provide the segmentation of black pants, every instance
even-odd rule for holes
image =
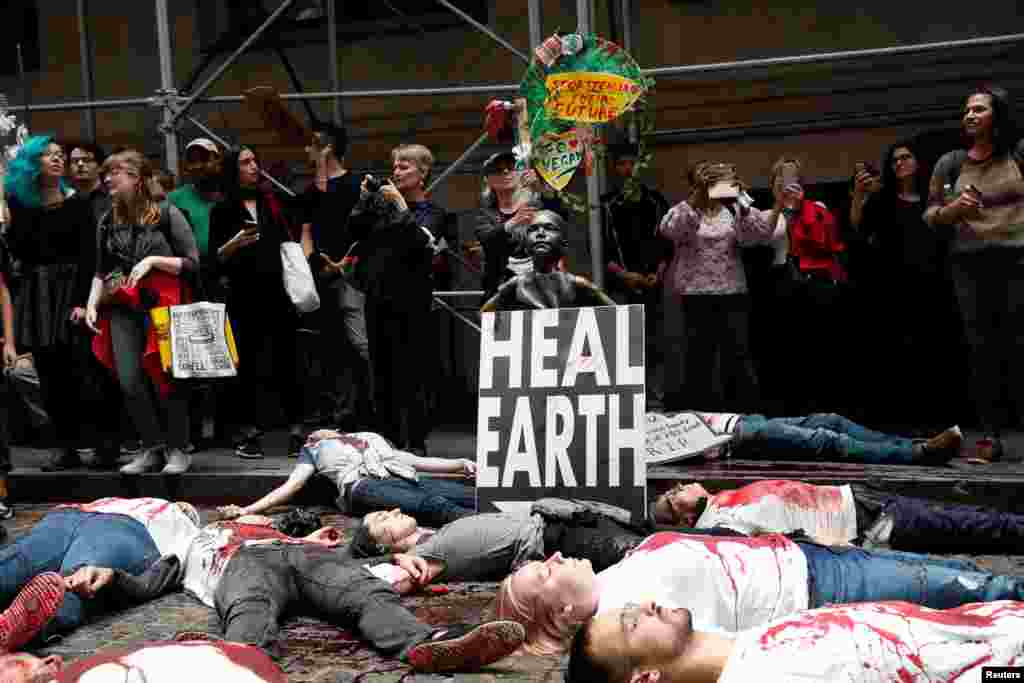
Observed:
[[[677,298],[681,311],[683,385],[666,389],[666,409],[726,410],[741,412],[756,412],[760,406],[758,382],[749,341],[749,297],[744,294],[731,295],[688,295]],[[721,398],[717,397],[714,371],[716,354],[719,358]]]
[[[892,495],[886,497],[880,512],[893,516],[893,526],[889,544],[894,550],[933,553],[999,554],[1020,552],[1024,547],[1024,515],[1013,514],[985,507]]]
[[[366,304],[366,315],[371,364],[373,368],[377,431],[397,445],[418,448],[424,447],[430,427],[427,422],[424,378],[433,374],[431,369],[437,361],[435,343],[424,341],[424,336],[436,332],[430,321],[429,301],[418,307],[412,304],[400,303],[367,295]],[[404,413],[407,423],[407,439],[402,439],[402,419]]]
[[[280,620],[287,612],[312,614],[338,626],[355,627],[370,644],[383,653],[391,655],[398,654],[427,638],[434,629],[420,621],[400,603],[400,597],[387,583],[369,574],[363,567],[344,555],[344,551],[311,544],[276,544],[241,548],[230,560],[215,592],[215,604],[227,640],[254,645],[273,651],[279,635]]]
[[[244,426],[255,426],[261,429],[268,429],[279,425],[282,413],[289,426],[301,421],[303,396],[296,372],[296,334],[297,320],[282,288],[281,292],[247,294],[243,301],[233,298],[229,300],[228,309],[239,355],[239,374],[237,407],[241,412],[234,417]]]
[[[50,446],[57,448],[72,448],[77,445],[78,435],[78,407],[77,390],[78,382],[75,375],[75,365],[71,346],[66,344],[58,344],[49,347],[33,349],[33,358],[40,382],[44,405],[50,421],[45,433]]]
[[[973,396],[982,428],[990,435],[999,436],[1006,430],[1019,424],[1021,414],[1020,383],[1024,366],[1019,357],[1024,336],[1024,249],[994,248],[977,253],[956,255],[952,261],[953,279],[965,335],[969,345]]]

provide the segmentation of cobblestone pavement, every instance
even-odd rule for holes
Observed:
[[[381,657],[360,642],[352,633],[300,614],[287,620],[282,636],[282,656],[279,661],[291,681],[299,683],[419,683],[450,681],[470,683],[511,682],[554,683],[562,680],[564,662],[562,658],[511,657],[483,672],[449,677],[433,675],[415,675],[399,662]],[[60,654],[68,660],[80,659],[106,647],[123,646],[139,641],[172,639],[180,634],[197,633],[217,637],[220,632],[216,613],[188,595],[178,592],[127,611],[105,616],[62,639],[37,649],[36,654]],[[479,620],[484,609],[494,598],[496,585],[488,583],[448,584],[450,594],[438,596],[410,596],[404,601],[421,619],[432,624]],[[53,506],[18,506],[16,518],[6,524],[13,538],[25,532]],[[985,568],[999,573],[1024,574],[1024,556],[982,556],[972,558]],[[330,513],[324,509],[324,523],[352,529],[353,519]],[[211,509],[202,509],[204,521],[211,520]]]

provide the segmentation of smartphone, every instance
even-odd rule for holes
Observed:
[[[245,229],[247,232],[254,233],[258,240],[260,233],[258,226],[258,222],[250,219],[245,221]]]
[[[799,175],[796,169],[787,164],[783,169],[781,176],[783,189],[791,185],[799,183]]]

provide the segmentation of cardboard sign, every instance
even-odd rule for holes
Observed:
[[[614,120],[630,109],[645,90],[638,82],[616,74],[572,71],[549,75],[546,80],[549,95],[544,105],[550,118],[591,123],[605,123]]]
[[[571,180],[576,170],[583,158],[583,151],[578,142],[575,130],[571,130],[560,134],[551,133],[544,136],[538,141],[533,151],[535,166],[536,170],[549,185],[558,190],[563,189]]]
[[[533,501],[544,496],[598,501],[628,510],[634,520],[644,519],[646,488],[644,332],[644,309],[641,305],[484,313],[482,327],[477,442],[477,495],[479,511],[527,511]]]
[[[732,440],[732,434],[720,434],[712,430],[698,414],[691,412],[671,414],[648,413],[646,417],[647,430],[646,441],[647,465],[662,464],[689,459],[706,454]]]

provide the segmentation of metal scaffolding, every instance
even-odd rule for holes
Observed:
[[[76,0],[81,49],[83,101],[25,105],[25,111],[82,111],[87,136],[95,138],[95,110],[137,107],[159,107],[163,113],[160,130],[164,137],[167,167],[177,174],[179,146],[176,129],[184,117],[212,138],[226,145],[226,141],[188,112],[197,103],[242,103],[243,96],[204,96],[207,92],[234,63],[295,4],[294,0],[284,0],[247,39],[243,41],[207,79],[184,96],[175,87],[172,63],[172,41],[166,0],[155,0],[161,83],[155,95],[149,97],[94,100],[91,49],[86,22],[86,0]],[[645,75],[663,78],[695,77],[713,73],[720,78],[739,78],[763,68],[813,64],[831,64],[851,60],[940,52],[954,49],[1011,45],[1024,42],[1024,32],[980,38],[714,63],[650,68],[642,70]],[[518,83],[506,83],[366,90],[341,90],[338,68],[336,10],[333,0],[329,0],[327,13],[330,92],[294,92],[280,95],[285,100],[332,100],[335,122],[344,121],[342,102],[344,98],[425,97],[464,95],[500,95],[518,92]],[[602,213],[600,195],[605,170],[602,166],[586,179],[588,224],[592,272],[596,284],[601,285],[604,279]],[[529,53],[541,42],[543,34],[541,0],[528,0],[529,51],[523,52],[493,30],[447,0],[435,0],[471,26],[526,62],[530,61]],[[618,3],[624,47],[629,51],[633,45],[633,14],[630,0],[609,0]],[[594,0],[576,0],[577,30],[582,33],[591,32],[594,25]],[[430,185],[432,190],[464,164],[487,139],[482,135]],[[669,135],[684,136],[692,131],[670,131]],[[630,138],[636,140],[636,127],[630,127]],[[281,189],[290,192],[283,184],[268,176]]]

